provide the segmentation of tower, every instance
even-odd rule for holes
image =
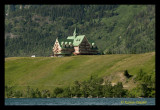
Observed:
[[[75,38],[77,34],[76,31],[76,27],[73,34],[73,35]]]

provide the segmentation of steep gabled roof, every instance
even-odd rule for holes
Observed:
[[[77,35],[73,42],[74,47],[75,46],[79,46],[80,44],[83,40],[85,36],[86,35],[79,35],[78,37]]]
[[[73,36],[68,36],[67,39],[60,39],[58,40],[61,47],[64,46],[61,44],[66,43],[64,44],[68,43],[69,45],[72,44],[74,46],[79,46],[85,37],[85,35],[78,35],[77,37],[76,29],[76,27],[73,34]],[[89,41],[89,43],[90,43],[90,42]]]

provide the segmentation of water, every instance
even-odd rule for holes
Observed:
[[[63,106],[61,105],[68,106],[72,106],[76,105],[80,106],[83,105],[81,106],[88,105],[127,105],[125,106],[133,105],[131,106],[136,105],[140,106],[143,105],[155,105],[155,98],[6,98],[5,101],[5,105],[19,105],[17,106],[22,105],[20,106],[27,105],[39,105],[56,106]]]

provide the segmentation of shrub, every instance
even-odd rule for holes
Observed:
[[[35,91],[36,98],[41,98],[41,95],[42,97],[40,90],[39,92],[38,87]]]
[[[32,89],[31,88],[30,97],[32,98],[36,98],[36,94],[34,90]]]
[[[63,97],[70,98],[71,96],[71,92],[70,87],[66,87],[65,89],[64,87],[63,93]]]
[[[113,96],[116,97],[123,97],[124,94],[122,93],[124,93],[123,88],[122,82],[118,82],[117,85],[114,85],[112,90],[113,92]]]
[[[131,76],[128,72],[128,70],[125,70],[124,72],[124,76],[126,76],[128,78],[132,77]]]
[[[14,94],[14,98],[15,97],[17,98],[22,97],[22,93],[20,91],[16,91]]]
[[[14,93],[13,92],[13,87],[11,86],[5,86],[5,92],[7,97],[9,98],[13,97]]]
[[[51,96],[49,90],[42,90],[41,95],[42,98],[46,98]]]
[[[143,82],[148,84],[148,85],[152,84],[151,81],[151,75],[146,75],[144,76],[143,76],[142,80]]]
[[[136,77],[136,80],[142,80],[145,74],[141,68]]]
[[[151,90],[151,93],[150,91],[149,97],[155,97],[155,90]]]
[[[54,90],[54,94],[57,96],[59,94],[63,93],[63,89],[58,87],[57,86]]]

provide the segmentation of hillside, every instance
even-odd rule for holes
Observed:
[[[122,82],[124,88],[129,90],[135,87],[140,84],[135,79],[141,68],[145,74],[143,75],[150,75],[151,77],[150,81],[154,81],[149,83],[152,85],[156,84],[155,83],[155,54],[153,51],[152,53],[138,54],[126,54],[120,55],[122,54],[110,55],[92,55],[88,56],[86,55],[82,56],[62,57],[53,58],[49,57],[37,57],[33,58],[27,57],[13,57],[5,58],[5,86],[11,86],[15,87],[15,90],[24,90],[28,85],[32,88],[38,88],[39,90],[46,89],[50,90],[51,92],[56,87],[66,87],[70,85],[73,85],[74,81],[84,81],[89,79],[91,75],[97,75],[105,80],[111,81],[112,85],[113,85],[118,82]],[[129,74],[133,76],[129,79],[124,76],[124,70],[128,70]]]
[[[78,34],[82,34],[86,36],[89,40],[94,42],[97,44],[100,53],[109,54],[127,54],[151,52],[155,51],[155,5],[10,5],[6,5],[5,8],[5,57],[25,57],[30,56],[34,54],[37,56],[48,56],[52,55],[52,50],[56,37],[59,37],[59,39],[67,38],[67,36],[73,35],[73,30],[77,27]]]

